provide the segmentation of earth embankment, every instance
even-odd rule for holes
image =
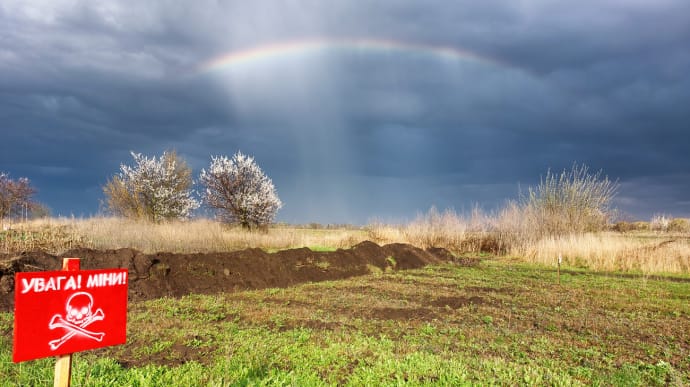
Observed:
[[[129,300],[135,301],[167,297],[178,297],[193,293],[208,294],[241,290],[291,286],[300,283],[341,279],[370,273],[377,270],[399,270],[419,268],[429,264],[453,261],[454,257],[445,249],[433,249],[423,250],[407,244],[392,244],[380,246],[372,242],[362,242],[351,249],[328,252],[316,252],[306,248],[292,249],[271,253],[256,248],[233,252],[184,254],[166,253],[147,254],[128,248],[101,251],[89,249],[75,249],[58,256],[40,252],[28,252],[12,257],[0,257],[0,311],[13,311],[14,293],[14,276],[15,272],[60,270],[63,257],[80,257],[82,270],[114,268],[127,268],[129,273]]]

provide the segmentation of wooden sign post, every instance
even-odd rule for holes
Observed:
[[[71,383],[72,354],[58,355],[55,366],[54,387],[69,387]],[[63,258],[62,271],[78,271],[80,268],[80,262],[79,258]]]
[[[15,274],[15,308],[13,361],[18,362],[53,356],[57,356],[54,385],[63,387],[70,385],[72,353],[108,346],[126,343],[127,286],[128,274],[127,269],[81,270],[79,258],[64,258],[62,271],[42,272],[24,272]]]

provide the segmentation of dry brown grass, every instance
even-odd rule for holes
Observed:
[[[532,232],[534,228],[530,220],[516,204],[510,203],[495,215],[488,215],[476,210],[468,217],[461,216],[452,211],[439,212],[433,209],[428,214],[419,216],[412,222],[402,225],[392,225],[374,224],[369,227],[370,238],[380,243],[402,242],[422,247],[444,247],[458,254],[478,254],[483,253],[504,254],[528,262],[555,265],[560,254],[567,265],[601,271],[634,271],[646,273],[690,273],[690,234],[679,232],[643,232],[637,231],[622,233],[614,232],[580,233],[558,236],[541,236]]]
[[[422,248],[433,247],[444,247],[457,254],[505,254],[524,261],[555,266],[559,253],[567,265],[605,271],[636,271],[646,273],[690,273],[690,235],[686,233],[652,232],[605,232],[538,238],[529,233],[529,224],[525,224],[516,209],[509,206],[493,217],[476,210],[465,218],[452,211],[440,212],[433,210],[409,223],[400,225],[371,224],[366,229],[297,227],[280,225],[270,227],[266,232],[252,232],[203,219],[185,222],[154,223],[116,218],[60,219],[47,219],[15,224],[11,230],[0,231],[0,253],[40,250],[58,254],[77,247],[100,249],[134,248],[147,253],[166,251],[183,253],[239,250],[246,248],[261,248],[270,251],[298,247],[325,249],[348,248],[364,240],[370,240],[379,244],[396,243],[408,243]]]
[[[609,232],[544,238],[532,244],[521,246],[511,250],[511,254],[531,262],[552,265],[556,264],[559,254],[563,256],[563,262],[568,265],[584,267],[601,271],[637,271],[645,273],[690,273],[690,237],[668,234],[622,234]]]
[[[63,224],[44,222],[37,222],[19,223],[13,224],[11,228],[4,228],[0,229],[0,253],[9,253],[13,252],[37,250],[52,251],[63,251],[84,245],[83,237],[75,233],[73,229]]]
[[[0,249],[5,252],[13,252],[40,249],[54,253],[60,253],[74,247],[83,247],[97,249],[133,248],[148,253],[165,251],[182,253],[195,252],[230,251],[254,247],[269,250],[284,249],[294,247],[337,248],[348,248],[366,239],[366,231],[354,229],[311,229],[282,226],[270,227],[266,232],[248,231],[238,227],[229,227],[216,222],[202,219],[192,221],[155,223],[108,217],[97,217],[86,219],[49,219],[32,221],[14,226],[11,233],[26,235],[22,238],[6,239],[0,243]]]
[[[370,240],[379,243],[408,243],[422,248],[437,247],[442,247],[458,253],[490,251],[498,252],[494,235],[491,231],[491,217],[476,208],[467,216],[458,215],[455,211],[448,209],[441,212],[432,207],[426,214],[420,214],[411,222],[399,225],[388,225],[380,223],[371,224],[368,228]]]

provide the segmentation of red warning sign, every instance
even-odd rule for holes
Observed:
[[[37,272],[16,273],[15,278],[15,315],[13,361],[18,362],[52,356],[61,355],[108,346],[126,343],[127,287],[129,272],[125,269],[101,270]]]

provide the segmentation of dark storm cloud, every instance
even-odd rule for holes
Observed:
[[[209,155],[234,153],[238,148],[253,155],[275,182],[286,207],[279,214],[283,221],[364,222],[371,218],[405,219],[433,205],[463,209],[479,203],[489,208],[517,195],[518,185],[535,184],[548,169],[560,170],[580,161],[621,181],[620,208],[632,216],[647,217],[656,212],[690,217],[687,142],[690,94],[690,2],[677,1],[493,2],[305,1],[288,2],[260,1],[143,2],[5,1],[0,8],[0,169],[31,178],[41,191],[41,199],[61,214],[91,214],[97,212],[101,186],[129,157],[130,150],[154,155],[175,147],[197,172],[208,163]],[[486,60],[440,58],[429,52],[358,52],[336,51],[276,59],[211,73],[198,72],[201,64],[221,54],[265,44],[311,38],[365,38],[391,40],[434,48],[444,46],[473,52]]]

